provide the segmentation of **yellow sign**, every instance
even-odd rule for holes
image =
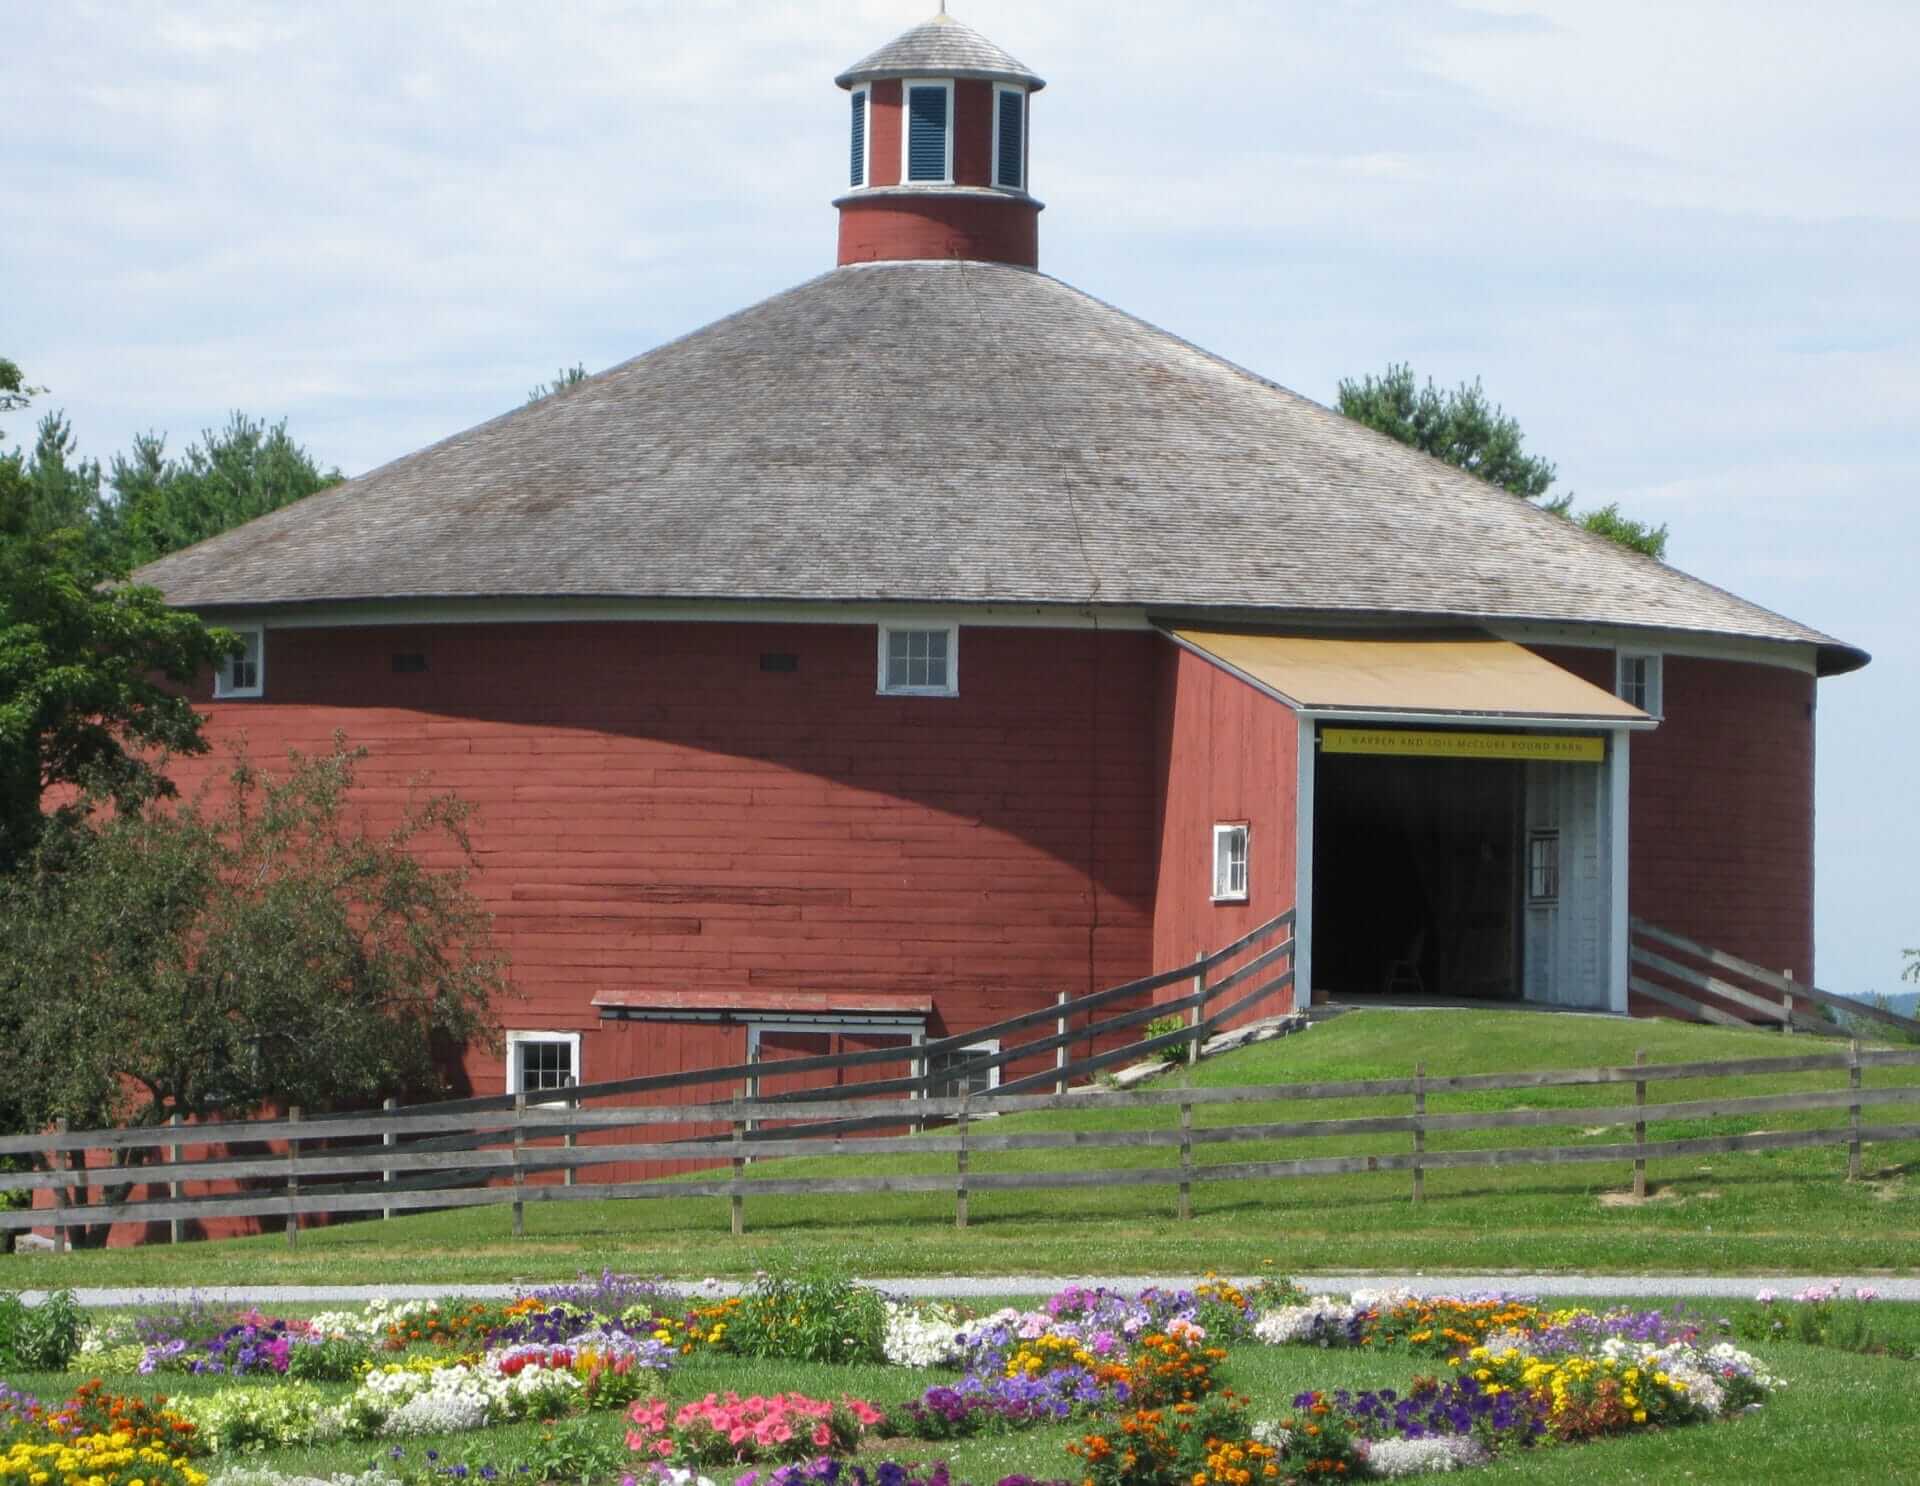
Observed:
[[[1602,764],[1607,756],[1605,736],[1569,734],[1518,734],[1323,727],[1319,733],[1324,753],[1388,756],[1416,756],[1467,759],[1509,759]]]

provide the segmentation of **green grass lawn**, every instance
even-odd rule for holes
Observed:
[[[969,1229],[956,1232],[948,1193],[748,1198],[746,1238],[730,1239],[724,1198],[528,1204],[525,1239],[513,1239],[505,1206],[310,1229],[294,1253],[279,1236],[67,1256],[21,1255],[2,1262],[7,1286],[332,1282],[449,1284],[563,1277],[600,1266],[689,1278],[750,1273],[773,1247],[825,1250],[852,1272],[877,1275],[1253,1272],[1269,1259],[1280,1270],[1635,1272],[1911,1272],[1920,1256],[1920,1189],[1912,1179],[1920,1141],[1866,1148],[1863,1182],[1847,1183],[1843,1147],[1652,1161],[1648,1200],[1632,1201],[1628,1163],[1429,1171],[1424,1204],[1412,1206],[1406,1172],[1194,1184],[1194,1221],[1178,1222],[1170,1186],[1090,1186],[1061,1191],[972,1193]],[[1423,1061],[1430,1076],[1632,1063],[1637,1048],[1655,1063],[1776,1056],[1845,1046],[1824,1040],[1651,1021],[1498,1011],[1356,1012],[1297,1035],[1215,1059],[1167,1081],[1204,1087],[1408,1076]],[[973,1173],[1174,1165],[1174,1151],[1142,1148],[975,1154]],[[1429,1113],[1607,1106],[1631,1101],[1630,1086],[1430,1096]],[[1408,1113],[1407,1098],[1199,1107],[1195,1126]],[[1198,1146],[1201,1164],[1408,1150],[1406,1135]],[[914,1153],[906,1140],[900,1156],[755,1162],[754,1178],[952,1171],[951,1156]],[[1517,1144],[1619,1143],[1632,1135],[1613,1115],[1587,1125],[1430,1135],[1430,1151]],[[1174,1110],[1087,1110],[1002,1116],[982,1131],[1171,1127]],[[1840,1087],[1843,1075],[1823,1073],[1651,1085],[1654,1102]],[[1841,1110],[1765,1118],[1705,1119],[1652,1125],[1650,1140],[1845,1123]],[[1869,1069],[1867,1084],[1920,1083],[1920,1069]],[[1911,1120],[1910,1107],[1867,1111],[1867,1123]]]

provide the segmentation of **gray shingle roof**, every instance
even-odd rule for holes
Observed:
[[[842,88],[874,78],[929,77],[986,77],[1024,84],[1037,92],[1045,83],[1025,65],[969,27],[943,12],[906,32],[845,70],[835,80]]]
[[[842,267],[602,374],[142,569],[178,605],[202,608],[426,597],[580,597],[1103,604],[1167,611],[1260,610],[1278,616],[1363,614],[1598,623],[1819,645],[1824,670],[1847,669],[1865,657],[1840,642],[1591,534],[1045,276],[1009,266],[949,261]]]

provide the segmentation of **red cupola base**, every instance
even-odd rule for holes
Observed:
[[[1038,202],[984,190],[939,192],[906,188],[857,193],[836,203],[840,210],[838,263],[842,266],[866,262],[961,259],[994,262],[1030,268],[1038,267]]]

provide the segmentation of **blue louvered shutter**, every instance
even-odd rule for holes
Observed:
[[[995,180],[997,186],[1019,190],[1024,190],[1024,119],[1026,96],[1018,91],[1004,89],[997,92],[998,114],[998,141]]]
[[[852,94],[851,155],[850,186],[857,188],[866,185],[867,130],[868,126],[868,89],[855,89]]]
[[[948,90],[944,85],[910,87],[908,91],[908,181],[945,181],[947,177],[947,136]]]

